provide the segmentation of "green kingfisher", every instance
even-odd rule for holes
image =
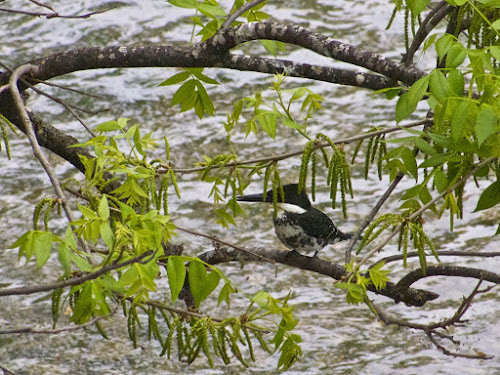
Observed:
[[[283,186],[283,198],[278,193],[277,214],[273,220],[276,234],[280,241],[292,251],[304,252],[307,253],[314,252],[314,258],[319,251],[327,245],[336,243],[340,241],[350,239],[352,235],[340,231],[334,224],[329,217],[322,212],[312,207],[307,193],[303,190],[299,192],[297,184],[289,184]],[[241,196],[237,198],[238,201],[251,202],[273,202],[273,189],[266,192],[265,199],[263,194],[254,194]]]

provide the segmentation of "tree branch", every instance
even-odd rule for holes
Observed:
[[[405,220],[411,221],[417,218],[437,201],[455,189],[463,184],[479,170],[486,165],[497,159],[497,157],[490,157],[485,159],[480,162],[468,173],[453,185],[449,187],[432,199],[426,204],[416,211]],[[364,256],[358,264],[360,266],[365,263],[369,259],[376,253],[378,252],[402,229],[404,224],[398,224],[392,232],[377,246]]]
[[[102,320],[112,316],[116,313],[116,309],[109,314],[102,316],[98,316],[92,319],[87,322],[80,325],[66,327],[55,329],[36,329],[31,327],[17,328],[4,330],[0,330],[0,335],[7,334],[19,334],[23,333],[34,334],[58,334],[64,332],[69,332],[74,331],[93,325],[100,320]]]
[[[479,252],[457,251],[435,251],[439,257],[444,256],[472,257],[483,257],[487,258],[492,257],[500,257],[500,252]],[[371,268],[380,263],[383,262],[386,264],[392,262],[402,260],[405,258],[419,257],[419,251],[413,251],[406,254],[399,254],[390,256],[380,259],[369,268]]]
[[[426,120],[414,122],[398,126],[367,133],[359,135],[338,140],[339,141],[332,142],[337,145],[348,144],[383,134],[387,134],[406,129],[427,124],[432,122],[432,120],[426,119]],[[259,158],[239,161],[232,162],[221,165],[219,164],[212,166],[212,169],[226,167],[230,168],[236,166],[283,160],[303,154],[303,149],[283,154]],[[158,170],[157,173],[168,173],[168,170],[173,169],[175,173],[179,173],[183,174],[188,173],[194,173],[206,170],[206,167],[184,168],[172,168],[170,165],[164,164],[159,165],[166,170]],[[318,142],[313,147],[314,150],[328,147],[331,145],[327,142]]]
[[[352,238],[347,249],[345,253],[345,262],[346,264],[351,262],[351,253],[354,246],[358,239],[361,238],[361,234],[364,230],[372,221],[375,216],[382,206],[392,193],[404,176],[403,172],[398,172],[398,173],[388,188],[373,208],[370,213],[365,220],[358,230]]]
[[[337,280],[343,280],[347,275],[346,269],[341,265],[324,260],[317,257],[310,257],[304,256],[296,252],[284,251],[255,247],[246,247],[252,252],[279,263],[296,268],[310,271],[324,275]],[[368,286],[368,290],[377,294],[385,296],[399,302],[403,302],[409,306],[422,306],[426,303],[439,297],[438,294],[426,290],[409,288],[405,290],[400,289],[396,289],[395,284],[388,282],[386,288],[378,290],[372,285]],[[213,265],[230,262],[256,262],[260,261],[258,258],[223,247],[199,255],[200,259],[209,264]]]
[[[238,9],[237,9],[231,14],[228,17],[224,22],[220,28],[220,30],[224,30],[228,28],[237,18],[247,11],[261,3],[267,0],[254,0],[245,4]]]
[[[413,62],[414,55],[426,38],[431,31],[436,27],[439,22],[455,8],[450,5],[445,1],[442,1],[434,7],[427,15],[420,26],[414,37],[406,55],[403,60],[403,61],[406,66],[410,66]]]
[[[102,268],[95,272],[79,277],[57,282],[50,284],[46,284],[5,289],[0,289],[0,297],[14,295],[26,295],[58,289],[81,284],[87,281],[95,279],[109,271],[121,268],[134,263],[140,263],[142,264],[147,263],[153,259],[154,255],[154,251],[150,250],[149,251],[121,263],[113,264]],[[146,259],[148,256],[152,256],[150,258]]]
[[[434,336],[438,336],[450,340],[455,344],[459,343],[451,337],[440,332],[436,329],[446,329],[459,323],[471,304],[474,298],[477,294],[489,291],[494,285],[484,290],[478,290],[483,280],[479,280],[476,286],[466,299],[465,297],[461,304],[452,316],[443,320],[425,324],[410,322],[406,320],[390,317],[371,301],[366,301],[372,311],[385,325],[398,325],[396,326],[420,330],[425,332],[431,342],[440,350],[445,354],[450,356],[477,359],[491,359],[492,357],[487,356],[483,353],[479,354],[465,354],[452,352],[438,342]]]
[[[438,265],[425,267],[425,274],[421,268],[420,268],[410,272],[406,275],[397,283],[396,288],[406,289],[407,288],[417,281],[421,279],[433,276],[455,276],[471,278],[492,282],[496,284],[500,284],[500,274],[498,274],[481,269],[460,266]]]

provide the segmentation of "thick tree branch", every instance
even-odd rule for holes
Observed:
[[[337,280],[343,280],[347,275],[346,269],[341,265],[324,260],[317,257],[310,257],[304,256],[296,252],[284,251],[255,247],[248,248],[248,250],[276,262],[296,268],[310,271],[324,275]],[[405,290],[397,288],[394,283],[388,283],[385,289],[378,290],[373,286],[369,286],[368,290],[377,294],[385,296],[399,302],[403,302],[409,306],[422,306],[426,303],[439,297],[438,294],[426,290],[409,288]],[[209,264],[213,265],[235,261],[240,262],[256,262],[261,261],[257,258],[234,250],[230,248],[222,247],[215,250],[205,252],[199,256],[200,259]]]
[[[219,53],[225,54],[231,49],[242,43],[254,40],[265,39],[274,40],[292,44],[308,49],[324,56],[362,67],[383,75],[395,81],[401,81],[409,86],[426,73],[414,67],[406,67],[380,55],[362,50],[357,47],[335,40],[322,34],[315,33],[301,26],[285,25],[261,22],[255,23],[248,23],[226,30],[222,30],[209,39],[210,43],[203,47],[208,49],[212,47]]]
[[[381,75],[350,70],[310,64],[294,62],[289,60],[264,58],[263,57],[236,55],[231,54],[221,63],[221,67],[244,71],[252,71],[271,74],[284,73],[291,77],[305,78],[332,83],[368,89],[375,91],[391,87],[397,86],[395,81]]]
[[[32,68],[29,83],[35,86],[38,82],[78,71],[102,68],[165,67],[215,67],[259,71],[266,73],[285,72],[291,76],[311,79],[377,90],[395,85],[398,79],[409,85],[425,73],[414,68],[407,69],[384,57],[368,52],[360,51],[356,48],[300,27],[266,23],[252,23],[221,31],[212,38],[202,43],[187,47],[180,47],[171,45],[136,47],[127,47],[123,46],[86,48],[59,53],[31,61]],[[228,53],[230,49],[244,42],[257,39],[273,39],[298,45],[324,55],[370,69],[386,76],[299,63],[289,61],[232,55]],[[82,172],[84,169],[78,155],[89,155],[84,149],[68,149],[69,145],[76,144],[77,140],[45,124],[42,128],[33,120],[39,144],[66,159]],[[22,120],[13,108],[12,98],[6,91],[0,95],[0,112],[23,131]],[[7,85],[11,72],[5,72],[0,75],[0,85]],[[19,88],[22,92],[29,87],[25,84],[20,84]]]
[[[500,274],[495,273],[480,269],[468,267],[445,265],[435,265],[425,267],[425,273],[419,268],[407,274],[397,283],[396,288],[404,290],[409,287],[418,280],[432,276],[454,276],[472,278],[492,282],[496,284],[500,284]]]

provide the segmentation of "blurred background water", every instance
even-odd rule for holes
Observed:
[[[291,369],[290,374],[452,374],[500,374],[499,360],[481,361],[447,357],[432,347],[423,333],[381,326],[364,306],[347,305],[343,292],[334,288],[330,278],[277,265],[223,265],[222,270],[248,294],[264,289],[278,298],[292,292],[291,302],[300,321],[297,330],[303,337],[304,358]],[[205,73],[225,84],[208,87],[216,108],[216,115],[199,120],[191,111],[180,113],[169,104],[176,87],[156,87],[160,82],[176,73],[176,69],[143,68],[86,71],[59,77],[54,82],[99,95],[103,99],[93,99],[59,89],[43,88],[64,100],[93,111],[108,110],[86,118],[90,126],[119,117],[129,117],[160,138],[167,134],[175,167],[189,167],[206,155],[213,156],[227,148],[226,135],[222,123],[236,101],[259,90],[266,94],[273,78],[263,74],[206,68]],[[124,45],[128,46],[188,42],[191,34],[191,10],[171,7],[166,1],[121,1],[107,2],[83,0],[75,2],[54,1],[50,4],[61,14],[83,13],[117,5],[114,10],[85,19],[47,19],[0,12],[0,55],[3,63],[14,66],[51,53],[89,46]],[[275,372],[277,356],[268,357],[261,351],[257,363],[247,370],[236,361],[226,367],[220,362],[211,370],[204,358],[190,365],[158,356],[162,348],[142,335],[139,348],[134,349],[126,334],[126,320],[117,317],[103,324],[112,340],[104,340],[94,328],[57,335],[0,335],[0,363],[21,374],[124,374],[171,374],[185,372],[200,374],[270,374]],[[34,158],[24,135],[11,135],[12,160],[8,160],[4,151],[0,155],[0,282],[18,286],[48,282],[59,274],[59,263],[54,257],[39,271],[18,261],[17,251],[6,248],[31,227],[33,207],[41,198],[54,195],[51,185]],[[384,30],[393,8],[388,1],[292,1],[275,1],[266,8],[276,21],[304,26],[332,37],[395,59],[403,53],[402,19],[397,17],[392,29]],[[287,78],[286,87],[306,86],[325,97],[324,108],[309,123],[309,133],[323,132],[333,139],[359,134],[374,126],[394,126],[394,104],[364,90],[298,79]],[[178,177],[183,198],[170,201],[174,222],[180,226],[197,230],[241,245],[280,246],[273,232],[270,207],[264,205],[246,205],[247,217],[238,220],[238,227],[225,230],[216,224],[209,194],[211,185],[197,182],[194,175],[183,175]],[[474,214],[479,190],[468,184],[465,195],[465,220],[456,222],[454,232],[450,233],[448,219],[437,220],[429,214],[429,233],[439,250],[497,251],[496,228],[498,209]],[[348,202],[348,218],[344,219],[339,209],[331,210],[324,174],[318,177],[318,193],[314,205],[332,217],[343,231],[354,231],[368,213],[387,185],[387,177],[380,183],[373,169],[367,181],[362,178],[363,162],[360,156],[352,167],[355,197]],[[434,321],[449,316],[475,285],[475,281],[460,278],[445,280],[435,278],[415,284],[439,293],[442,297],[420,309],[397,305],[381,296],[373,298],[393,315],[423,322]],[[500,355],[498,294],[494,290],[478,298],[466,315],[470,322],[455,333],[463,343],[457,350],[469,351],[477,349],[496,356]],[[3,298],[0,307],[0,327],[49,326],[51,314],[50,301],[38,295]],[[275,142],[263,134],[234,137],[234,143],[242,159],[302,149],[305,139],[281,128]],[[83,141],[89,137],[79,124],[63,108],[43,97],[32,95],[29,105],[51,123]],[[339,67],[347,65],[289,46],[287,59]],[[188,255],[195,255],[212,248],[210,240],[179,234],[176,242],[183,242]],[[280,162],[284,182],[296,182],[300,158]],[[458,261],[465,265],[496,271],[498,260],[447,259],[446,262]],[[51,154],[50,159],[60,177],[79,177],[69,164]],[[412,183],[406,178],[381,212],[395,210],[400,204],[398,198]],[[342,262],[344,244],[321,251],[321,257]],[[41,9],[28,2],[5,1],[3,7],[35,11]],[[208,302],[203,308],[214,315],[224,316],[226,310]],[[231,309],[234,314],[243,313],[245,299],[237,296]],[[248,43],[245,53],[267,54],[259,43]],[[405,272],[394,266],[390,276],[395,280]],[[382,255],[396,253],[396,246],[389,244]],[[52,221],[53,227],[64,227],[63,218]],[[422,68],[430,68],[420,55],[417,62]],[[254,182],[249,191],[259,191],[261,185]],[[353,146],[347,146],[347,153],[352,156]],[[165,285],[165,277],[159,283]]]

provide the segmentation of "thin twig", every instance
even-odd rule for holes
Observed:
[[[230,243],[221,240],[215,237],[204,234],[187,229],[176,226],[176,230],[177,229],[183,232],[202,237],[212,240],[212,241],[234,249],[240,252],[242,252],[258,258],[269,263],[273,264],[276,262],[272,259],[270,259],[255,253],[246,249]]]
[[[57,282],[50,284],[45,284],[33,286],[29,286],[6,289],[0,289],[0,296],[21,295],[25,295],[48,291],[52,290],[81,284],[87,281],[95,279],[109,271],[121,268],[134,263],[148,263],[154,256],[154,252],[150,250],[138,256],[118,264],[113,264],[102,268],[95,272],[79,277]],[[150,258],[146,259],[148,256],[152,256]]]
[[[169,306],[153,300],[142,302],[146,304],[146,305],[153,306],[160,309],[166,310],[172,313],[179,315],[185,315],[194,317],[199,319],[206,318],[207,316],[196,312],[177,308]],[[246,324],[242,325],[251,330],[260,332],[265,333],[269,333],[270,331],[262,328]],[[225,319],[210,316],[210,319],[217,322],[223,322]],[[133,298],[130,297],[126,299],[130,302],[133,302]]]
[[[422,125],[426,125],[428,123],[432,123],[432,119],[426,119],[426,120],[414,122],[373,132],[368,133],[346,138],[333,142],[335,145],[348,144],[368,138],[384,134],[388,134],[394,132]],[[302,149],[293,152],[272,156],[246,160],[233,162],[222,165],[215,165],[211,167],[213,169],[225,167],[229,167],[273,161],[278,161],[304,154]],[[166,170],[158,170],[157,173],[162,174],[167,173],[171,169],[176,173],[184,174],[189,173],[194,173],[204,171],[206,167],[186,168],[173,168],[165,163],[160,166]],[[329,147],[331,145],[326,142],[318,142],[313,146],[313,150]]]
[[[78,330],[92,325],[101,320],[108,318],[112,316],[116,313],[116,309],[109,314],[102,316],[98,316],[81,325],[65,327],[56,329],[36,329],[31,327],[17,328],[4,330],[0,330],[0,335],[7,334],[19,334],[23,333],[34,334],[58,334],[64,332],[69,332]]]
[[[30,88],[37,93],[41,95],[45,96],[50,99],[61,105],[73,115],[77,121],[79,121],[82,125],[92,137],[97,136],[93,132],[82,119],[78,116],[74,110],[73,111],[74,106],[67,104],[62,100],[56,97],[51,95],[40,89],[36,87],[26,80],[21,77],[20,76],[19,80]],[[0,62],[0,66],[1,66],[13,73],[13,70],[4,64]],[[39,80],[37,81],[44,82]]]
[[[0,369],[3,373],[3,375],[18,375],[5,367],[1,365],[0,364]]]
[[[464,299],[459,307],[454,314],[450,317],[441,321],[427,324],[414,323],[388,316],[375,304],[371,301],[367,300],[366,301],[372,312],[386,325],[397,325],[401,327],[405,327],[424,331],[435,346],[445,354],[457,357],[461,357],[479,359],[488,359],[492,358],[482,353],[477,355],[456,353],[452,352],[437,342],[433,336],[434,335],[448,339],[453,343],[458,342],[451,337],[436,330],[437,328],[447,329],[448,327],[456,325],[461,322],[463,316],[471,304],[474,297],[478,294],[490,290],[491,288],[484,290],[479,290],[482,280],[480,280],[474,289],[467,298]]]
[[[457,251],[436,251],[436,253],[439,257],[444,256],[474,257],[500,257],[500,252],[479,252]],[[387,264],[391,262],[402,260],[406,258],[418,257],[420,255],[418,251],[413,251],[406,254],[398,254],[386,257],[379,260],[369,267],[372,268],[379,263],[384,262]]]
[[[59,200],[63,208],[67,218],[70,223],[74,221],[73,215],[66,202],[66,198],[59,182],[48,160],[45,156],[41,149],[36,136],[35,130],[23,101],[19,90],[17,84],[21,76],[37,68],[31,65],[27,64],[21,66],[14,70],[9,80],[10,88],[15,106],[16,106],[25,129],[26,133],[34,154],[37,157],[48,176]],[[85,251],[90,255],[90,251],[82,239],[80,243]]]
[[[28,73],[35,67],[28,64],[27,65],[23,65],[16,69],[12,74],[9,81],[10,87],[14,102],[22,119],[25,130],[31,146],[35,155],[39,160],[50,179],[56,193],[65,211],[67,217],[70,222],[74,221],[72,213],[68,208],[66,204],[66,199],[59,182],[52,169],[47,159],[41,150],[33,126],[23,102],[20,92],[17,86],[17,82],[22,75]]]
[[[78,19],[85,19],[97,14],[100,14],[114,9],[119,6],[114,6],[107,9],[92,12],[81,15],[61,15],[55,11],[51,12],[34,12],[18,10],[5,8],[0,8],[0,12],[19,14],[27,15],[35,17],[46,17],[47,19],[54,18]]]
[[[85,96],[97,99],[99,99],[103,100],[103,97],[95,94],[80,90],[67,86],[47,81],[45,81],[38,79],[33,79],[34,82],[37,82],[51,87],[55,87],[64,90],[76,93]],[[80,111],[84,111],[84,109],[79,109]],[[93,113],[91,112],[89,111],[89,113]]]
[[[463,177],[453,185],[442,192],[432,199],[426,204],[407,218],[406,221],[409,222],[415,219],[430,207],[437,201],[464,183],[479,170],[484,166],[498,158],[496,157],[490,157],[485,159],[476,165],[468,174]],[[405,223],[399,223],[396,227],[391,234],[390,234],[377,246],[364,256],[361,260],[357,265],[359,266],[363,265],[367,261],[376,253],[380,251],[403,227]]]
[[[240,8],[236,10],[230,15],[228,17],[225,22],[224,22],[220,28],[220,30],[224,30],[230,27],[231,24],[241,15],[250,9],[263,2],[267,0],[254,0],[245,4]]]
[[[427,36],[444,17],[451,12],[454,8],[445,1],[442,1],[437,5],[430,11],[422,22],[409,48],[404,60],[404,64],[409,67],[413,62],[413,58],[416,52]]]
[[[369,225],[375,216],[382,206],[392,193],[404,176],[403,172],[398,172],[398,173],[392,183],[379,200],[358,230],[353,237],[349,243],[349,246],[345,253],[345,263],[347,264],[351,262],[351,254],[355,244],[360,237],[365,228]]]
[[[49,5],[43,3],[36,0],[27,0],[34,4],[38,6],[43,7],[52,11],[52,12],[56,12],[54,8],[53,8]]]

